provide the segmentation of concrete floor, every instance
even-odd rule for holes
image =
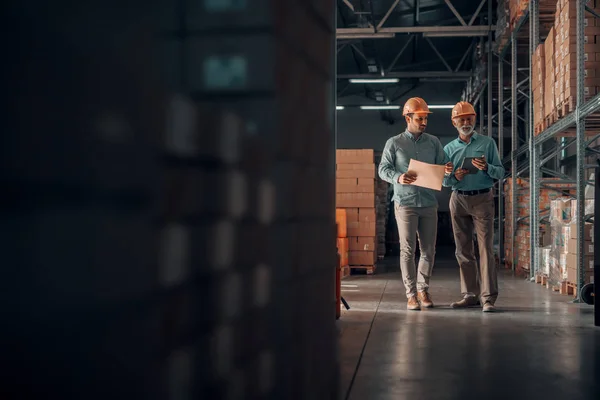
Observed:
[[[396,257],[385,261],[374,276],[351,276],[342,281],[342,294],[351,307],[349,311],[344,310],[339,321],[342,398],[351,400],[458,399],[480,398],[485,399],[600,399],[600,329],[593,326],[593,306],[570,303],[570,298],[501,271],[497,314],[483,314],[480,309],[454,310],[449,307],[450,302],[460,299],[458,267],[450,252],[446,251],[436,262],[430,290],[436,308],[422,311],[408,311]]]

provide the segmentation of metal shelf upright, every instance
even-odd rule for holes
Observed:
[[[584,20],[586,9],[586,0],[577,0],[577,37],[576,41],[577,57],[576,109],[558,121],[536,136],[531,135],[529,144],[531,153],[530,174],[533,184],[530,185],[530,195],[532,200],[531,219],[531,235],[532,275],[536,271],[539,265],[536,249],[539,242],[539,224],[540,218],[539,199],[540,189],[542,182],[542,166],[547,162],[552,159],[553,155],[563,150],[571,144],[576,143],[576,190],[576,197],[578,204],[576,217],[578,230],[577,249],[577,297],[574,301],[581,302],[581,289],[585,281],[584,252],[585,196],[585,187],[587,183],[585,160],[586,147],[597,137],[587,142],[585,134],[585,118],[600,109],[600,95],[596,95],[588,101],[584,103]],[[576,126],[576,139],[568,144],[564,144],[549,154],[542,154],[542,144],[574,125]],[[530,37],[531,47],[539,39],[538,20],[539,15],[537,10],[539,0],[530,0],[530,12],[534,21],[533,33]]]
[[[535,136],[533,123],[530,117],[529,130],[529,173],[530,181],[529,183],[530,197],[530,274],[529,278],[534,281],[538,265],[538,254],[537,250],[539,242],[540,219],[539,206],[540,178],[538,175],[541,166],[537,161],[539,158],[540,146],[535,144]],[[539,23],[539,0],[530,0],[529,5],[530,32],[529,39],[529,56],[530,74],[533,74],[532,60],[535,50],[539,44],[540,40]],[[533,103],[533,85],[530,84],[530,115],[534,116]]]
[[[526,133],[531,129],[527,126],[532,118],[524,119],[518,114],[518,107],[521,97],[525,97],[521,86],[527,84],[531,88],[531,83],[529,78],[518,83],[518,59],[517,46],[519,33],[529,17],[529,10],[526,10],[514,26],[509,39],[504,46],[498,49],[498,147],[501,158],[506,167],[510,161],[512,196],[510,205],[512,218],[510,222],[511,236],[511,258],[510,262],[513,272],[516,270],[515,242],[518,220],[516,211],[518,158],[529,150],[527,146],[519,147],[518,127],[519,119],[525,123]],[[504,251],[504,210],[505,202],[502,195],[504,178],[498,182],[499,187],[498,216],[498,227],[497,234],[499,238],[499,249],[501,255]],[[504,110],[508,101],[510,101],[511,125],[511,150],[508,156],[504,157]],[[505,57],[510,47],[511,53],[510,57],[511,75],[511,99],[504,101],[504,69]],[[531,92],[529,88],[529,99],[531,99]]]

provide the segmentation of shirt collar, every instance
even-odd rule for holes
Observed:
[[[471,136],[471,141],[476,140],[479,135],[478,134],[475,130]],[[460,136],[456,138],[457,142],[464,144],[468,144],[464,142],[460,139]]]
[[[405,129],[405,132],[404,132],[407,137],[415,141],[417,141],[421,139],[424,135],[425,132],[422,133],[417,137],[410,132],[409,133],[408,129]]]

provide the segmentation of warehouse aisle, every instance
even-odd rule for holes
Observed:
[[[342,281],[344,296],[352,310],[344,310],[339,321],[342,395],[351,400],[424,399],[463,399],[477,396],[488,399],[525,398],[562,399],[593,399],[600,395],[600,330],[593,328],[592,306],[571,304],[568,297],[559,295],[538,285],[501,273],[500,282],[499,313],[483,314],[480,309],[456,310],[449,308],[450,302],[456,299],[459,289],[457,265],[450,254],[444,254],[436,264],[431,291],[436,309],[407,312],[403,286],[393,258],[385,261],[389,266],[373,276],[352,276]]]

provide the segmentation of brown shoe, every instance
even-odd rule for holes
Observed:
[[[451,307],[454,308],[464,308],[471,307],[477,305],[478,301],[476,297],[467,297],[460,300],[461,301],[451,303]]]
[[[420,310],[420,306],[417,296],[412,296],[408,298],[407,307],[408,310]]]
[[[427,291],[420,291],[418,294],[418,299],[421,304],[424,308],[431,308],[434,306],[430,296]]]

